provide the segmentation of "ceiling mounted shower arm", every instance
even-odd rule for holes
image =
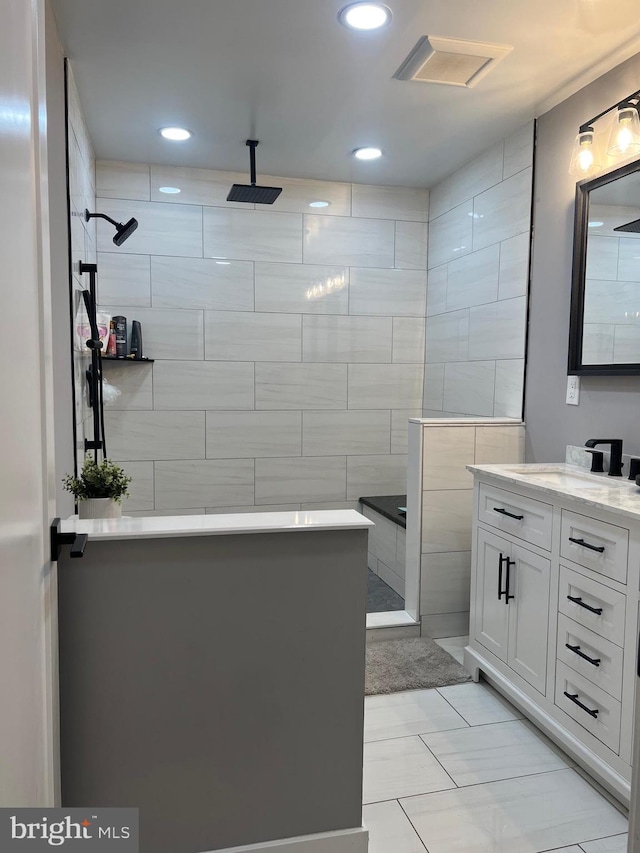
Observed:
[[[257,183],[256,156],[256,148],[259,144],[259,140],[246,140],[246,144],[250,149],[250,177],[251,185],[255,187]]]

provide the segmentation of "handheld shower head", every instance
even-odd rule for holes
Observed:
[[[116,227],[116,233],[113,239],[114,244],[118,246],[122,245],[128,238],[138,227],[138,222],[134,217],[125,223],[119,223],[107,215],[99,213],[90,213],[88,209],[85,209],[85,221],[89,221],[92,218],[103,218]]]

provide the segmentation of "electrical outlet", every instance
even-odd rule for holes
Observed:
[[[568,376],[567,381],[566,404],[569,405],[579,405],[580,381],[579,376]]]

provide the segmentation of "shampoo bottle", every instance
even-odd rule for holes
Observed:
[[[118,315],[113,317],[113,321],[116,329],[116,355],[120,358],[126,358],[127,354],[127,322],[126,317]]]

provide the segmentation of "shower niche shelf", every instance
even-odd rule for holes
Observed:
[[[128,357],[118,356],[110,356],[104,355],[100,357],[102,362],[117,362],[121,364],[128,363],[133,364],[152,363],[156,360],[146,357],[139,358],[137,359]]]

